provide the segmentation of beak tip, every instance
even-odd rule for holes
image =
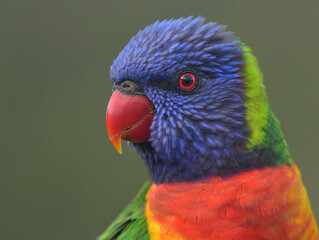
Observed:
[[[119,144],[119,147],[116,147],[117,152],[120,154],[122,154],[122,151],[121,144]]]
[[[120,155],[121,154],[122,154],[121,139],[120,137],[116,137],[112,139],[111,140],[111,141],[114,147]]]

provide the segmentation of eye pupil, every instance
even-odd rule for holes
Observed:
[[[182,78],[182,82],[184,86],[190,86],[193,82],[193,78],[191,76],[187,75]]]
[[[192,89],[195,85],[196,81],[195,76],[191,73],[187,73],[183,74],[180,78],[180,87],[184,90],[188,90]]]

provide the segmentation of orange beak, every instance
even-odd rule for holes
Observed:
[[[150,128],[153,118],[152,112],[153,108],[151,103],[146,97],[138,95],[129,95],[125,94],[118,90],[115,90],[108,104],[106,118],[106,122],[108,134],[109,138],[116,149],[122,155],[121,139],[134,142],[144,142],[149,140],[150,134]]]

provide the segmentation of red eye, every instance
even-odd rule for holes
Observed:
[[[179,83],[180,83],[180,87],[185,90],[188,90],[192,89],[195,85],[196,81],[195,76],[191,73],[187,73],[183,74],[180,78]]]

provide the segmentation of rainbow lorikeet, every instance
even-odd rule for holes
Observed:
[[[140,153],[146,164],[153,183],[146,183],[136,197],[101,236],[99,239],[139,239],[163,240],[178,239],[219,239],[223,240],[238,239],[318,239],[318,231],[305,188],[301,180],[299,169],[294,163],[288,151],[286,143],[278,121],[274,115],[268,102],[263,83],[263,78],[256,59],[249,48],[221,25],[214,23],[205,23],[203,17],[194,18],[190,17],[173,20],[158,21],[139,32],[130,41],[111,66],[110,75],[113,86],[113,93],[107,109],[107,127],[109,137],[116,149],[121,153],[121,139],[125,140]]]

